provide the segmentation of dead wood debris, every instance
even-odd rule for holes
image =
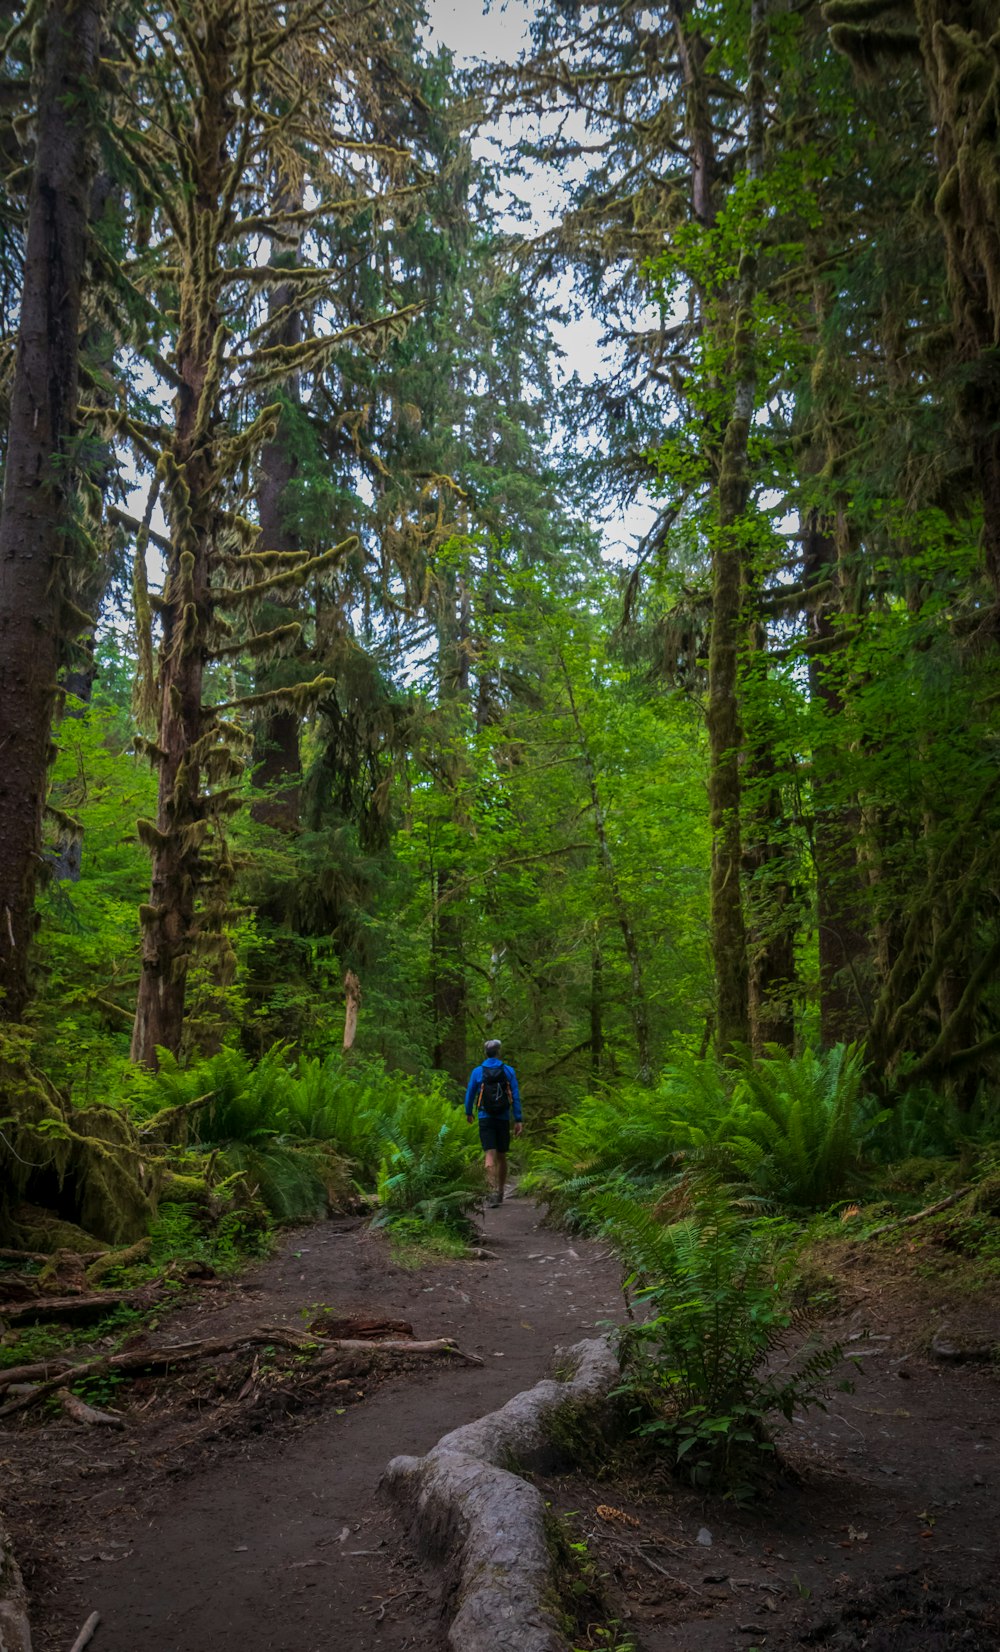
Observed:
[[[96,1426],[107,1426],[122,1430],[125,1425],[123,1419],[118,1415],[103,1411],[87,1404],[76,1396],[66,1387],[56,1389],[56,1396],[63,1409],[72,1420],[83,1425]]]
[[[970,1192],[970,1187],[966,1186],[956,1191],[939,1201],[914,1214],[892,1220],[877,1227],[864,1236],[867,1241],[894,1229],[915,1224],[954,1205]]]
[[[0,1303],[0,1319],[12,1325],[36,1323],[49,1320],[83,1323],[99,1320],[119,1308],[144,1309],[153,1306],[160,1294],[154,1286],[145,1286],[131,1291],[109,1291],[54,1297],[41,1295],[27,1301]]]
[[[99,1356],[81,1363],[68,1359],[55,1359],[0,1371],[0,1391],[35,1378],[40,1378],[28,1392],[20,1392],[0,1407],[0,1419],[25,1411],[51,1395],[66,1389],[68,1383],[114,1372],[132,1374],[144,1371],[169,1371],[251,1346],[277,1345],[307,1357],[318,1367],[350,1365],[353,1371],[368,1369],[381,1357],[436,1356],[457,1359],[469,1365],[483,1365],[482,1357],[461,1351],[451,1338],[425,1340],[395,1339],[376,1341],[360,1338],[327,1339],[300,1333],[281,1327],[265,1327],[225,1337],[207,1338],[191,1343],[163,1346]]]

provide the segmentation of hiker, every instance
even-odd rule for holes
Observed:
[[[475,1108],[478,1115],[480,1140],[485,1153],[486,1172],[490,1190],[489,1205],[494,1208],[502,1205],[507,1174],[507,1157],[510,1141],[512,1112],[514,1136],[520,1136],[522,1132],[521,1106],[516,1075],[513,1068],[504,1064],[501,1058],[501,1042],[495,1039],[485,1042],[485,1061],[473,1070],[468,1083],[465,1099],[466,1120],[471,1124]]]

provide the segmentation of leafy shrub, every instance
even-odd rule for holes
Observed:
[[[734,1091],[732,1114],[725,1133],[734,1164],[757,1191],[798,1207],[821,1208],[841,1194],[858,1164],[861,1140],[877,1125],[878,1118],[862,1120],[861,1108],[864,1062],[857,1046],[841,1044],[821,1053],[806,1051],[796,1057],[772,1044],[768,1058],[744,1064]]]
[[[292,1067],[285,1046],[277,1045],[254,1064],[241,1051],[227,1050],[185,1068],[166,1056],[158,1074],[137,1077],[136,1102],[153,1125],[159,1112],[168,1121],[183,1121],[183,1129],[203,1146],[221,1149],[227,1166],[243,1172],[278,1220],[301,1220],[323,1213],[331,1199],[343,1199],[347,1191],[346,1160],[360,1183],[377,1190],[386,1223],[406,1214],[459,1231],[468,1228],[468,1213],[483,1192],[477,1144],[465,1131],[462,1111],[445,1098],[439,1077],[422,1082],[388,1071],[379,1063],[346,1062],[338,1056],[302,1059]]]
[[[795,1409],[823,1403],[832,1370],[842,1357],[840,1347],[805,1344],[794,1357],[775,1369],[773,1359],[795,1332],[789,1300],[794,1265],[789,1226],[776,1220],[748,1222],[719,1193],[703,1197],[692,1217],[664,1227],[637,1201],[607,1198],[599,1206],[607,1232],[632,1271],[627,1285],[636,1303],[648,1305],[651,1317],[624,1330],[620,1346],[627,1375],[622,1392],[634,1402],[637,1434],[667,1451],[672,1467],[697,1485],[743,1499],[768,1479],[775,1455],[769,1424],[776,1413],[790,1420]]]
[[[830,1051],[793,1056],[773,1045],[765,1059],[746,1058],[729,1068],[714,1060],[681,1059],[669,1066],[651,1090],[633,1089],[587,1097],[575,1113],[558,1118],[552,1144],[533,1155],[531,1181],[561,1217],[580,1227],[593,1223],[596,1199],[616,1189],[640,1191],[649,1199],[699,1170],[744,1188],[755,1196],[807,1209],[828,1204],[842,1192],[858,1166],[861,1144],[882,1118],[865,1114],[862,1106],[863,1062],[856,1047],[839,1045]]]
[[[379,1168],[376,1189],[380,1207],[379,1224],[390,1223],[400,1218],[418,1217],[422,1221],[465,1234],[470,1231],[469,1209],[484,1194],[482,1172],[478,1163],[470,1160],[465,1144],[452,1126],[445,1123],[431,1142],[388,1142],[386,1154]]]

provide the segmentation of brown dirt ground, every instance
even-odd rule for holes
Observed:
[[[517,1200],[485,1216],[490,1262],[446,1262],[410,1272],[394,1263],[383,1238],[348,1220],[319,1224],[287,1236],[278,1255],[235,1282],[202,1291],[162,1317],[152,1339],[172,1342],[284,1323],[298,1329],[320,1309],[410,1320],[418,1337],[451,1335],[486,1362],[481,1368],[415,1361],[344,1391],[296,1372],[294,1356],[275,1359],[247,1349],[176,1377],[136,1380],[108,1397],[128,1418],[123,1434],[28,1418],[0,1433],[0,1497],[32,1594],[36,1652],[67,1648],[92,1609],[102,1613],[93,1652],[434,1652],[443,1646],[439,1583],[412,1556],[377,1497],[377,1479],[390,1456],[424,1452],[447,1430],[483,1414],[545,1374],[553,1352],[621,1314],[617,1266],[602,1247],[544,1229],[535,1206]],[[992,1652],[1000,1647],[1000,1597],[995,1582],[1000,1496],[994,1453],[997,1423],[996,1367],[953,1356],[994,1350],[1000,1338],[1000,1309],[994,1297],[949,1294],[947,1268],[926,1277],[917,1243],[908,1250],[841,1246],[827,1259],[840,1299],[829,1329],[860,1356],[855,1391],[789,1427],[781,1448],[795,1475],[763,1506],[744,1511],[644,1473],[611,1478],[553,1477],[544,1487],[572,1542],[586,1543],[595,1590],[641,1652],[780,1652],[805,1646],[824,1652]],[[582,1622],[573,1644],[609,1647],[599,1625]]]
[[[515,1200],[484,1216],[484,1241],[496,1260],[446,1262],[410,1271],[394,1263],[385,1240],[356,1221],[330,1220],[289,1234],[274,1259],[164,1315],[151,1338],[168,1344],[278,1324],[302,1330],[321,1308],[410,1321],[418,1339],[449,1335],[484,1360],[483,1367],[415,1360],[347,1390],[290,1378],[295,1356],[270,1362],[250,1348],[174,1378],[139,1379],[102,1398],[123,1411],[128,1423],[123,1433],[30,1417],[0,1432],[0,1499],[30,1591],[35,1652],[68,1648],[91,1610],[102,1614],[93,1652],[365,1652],[439,1646],[441,1614],[436,1581],[409,1556],[377,1494],[378,1476],[394,1454],[426,1452],[445,1431],[487,1413],[547,1374],[554,1347],[572,1344],[621,1312],[618,1267],[602,1247],[543,1230],[535,1206]]]
[[[997,1580],[1000,1480],[997,1475],[1000,1307],[996,1291],[961,1294],[940,1254],[916,1239],[900,1249],[861,1244],[832,1247],[827,1261],[836,1272],[839,1303],[823,1330],[853,1354],[853,1393],[833,1393],[826,1413],[815,1409],[785,1428],[777,1443],[789,1472],[767,1501],[743,1510],[644,1471],[589,1478],[571,1474],[541,1483],[571,1542],[585,1545],[605,1611],[642,1652],[779,1652],[806,1647],[823,1652],[996,1652],[1000,1647],[1000,1591]],[[581,1645],[606,1645],[595,1630]]]

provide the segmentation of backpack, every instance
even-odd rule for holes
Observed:
[[[502,1118],[507,1115],[511,1102],[511,1088],[505,1065],[503,1063],[497,1068],[483,1068],[483,1079],[479,1094],[479,1106],[490,1118]]]

